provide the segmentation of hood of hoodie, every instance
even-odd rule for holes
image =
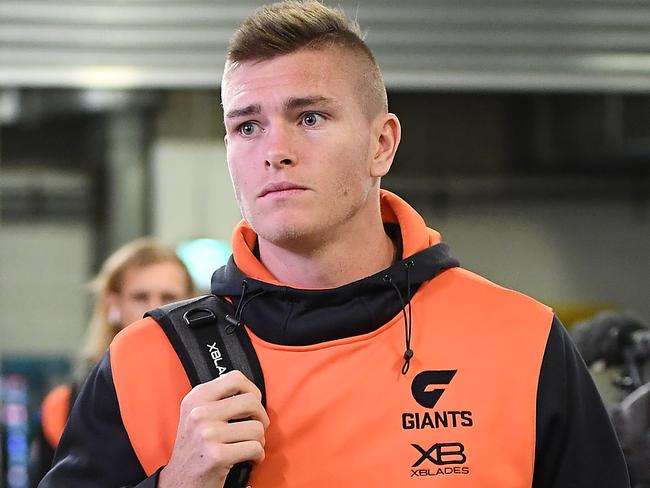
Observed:
[[[257,258],[257,235],[244,220],[235,229],[232,242],[233,253],[227,265],[217,270],[212,277],[212,293],[231,298],[238,309],[238,317],[255,335],[268,342],[290,346],[309,345],[368,333],[382,326],[404,310],[421,284],[432,279],[444,269],[459,266],[458,261],[452,257],[447,246],[436,231],[427,228],[421,216],[403,200],[388,191],[382,190],[380,195],[382,217],[387,234],[393,239],[402,257],[387,268],[367,277],[340,287],[327,289],[299,289],[278,282]]]

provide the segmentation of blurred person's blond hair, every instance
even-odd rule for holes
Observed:
[[[86,366],[92,366],[98,362],[115,336],[120,330],[120,324],[112,323],[106,298],[112,293],[119,293],[122,289],[124,277],[128,270],[161,263],[176,263],[184,272],[186,296],[191,296],[197,293],[194,283],[186,266],[173,249],[151,238],[141,238],[126,244],[118,249],[105,260],[99,272],[91,282],[90,286],[94,297],[94,306],[82,354]]]

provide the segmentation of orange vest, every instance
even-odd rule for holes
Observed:
[[[439,488],[479,487],[484,488],[520,488],[532,486],[535,452],[537,383],[553,312],[528,297],[493,284],[465,270],[453,267],[422,285],[412,300],[413,333],[411,345],[415,353],[407,376],[400,373],[404,346],[404,324],[401,314],[377,330],[364,335],[307,346],[285,346],[270,344],[250,334],[265,375],[268,411],[271,423],[266,436],[266,461],[254,468],[250,482],[252,488],[320,488],[360,486],[387,488],[424,485]],[[168,462],[174,444],[181,400],[191,389],[182,366],[160,327],[149,317],[121,332],[111,346],[112,371],[122,418],[136,454],[148,476]]]
[[[44,436],[50,446],[54,449],[57,447],[67,421],[69,416],[72,390],[70,384],[64,384],[55,388],[47,394],[43,402],[41,412],[41,422]]]

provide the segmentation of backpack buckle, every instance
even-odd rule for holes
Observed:
[[[216,317],[214,313],[210,310],[206,308],[197,308],[186,311],[183,315],[183,319],[185,323],[188,327],[193,328],[199,327],[215,321],[216,321]]]

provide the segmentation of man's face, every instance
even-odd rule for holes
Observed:
[[[224,83],[222,95],[226,129],[227,158],[237,200],[242,214],[261,238],[280,246],[315,243],[336,232],[353,230],[355,220],[364,218],[370,198],[376,198],[376,193],[369,190],[378,186],[378,179],[371,174],[371,153],[375,136],[374,119],[363,111],[360,78],[354,56],[336,48],[304,50],[263,61],[243,63],[230,72]]]

